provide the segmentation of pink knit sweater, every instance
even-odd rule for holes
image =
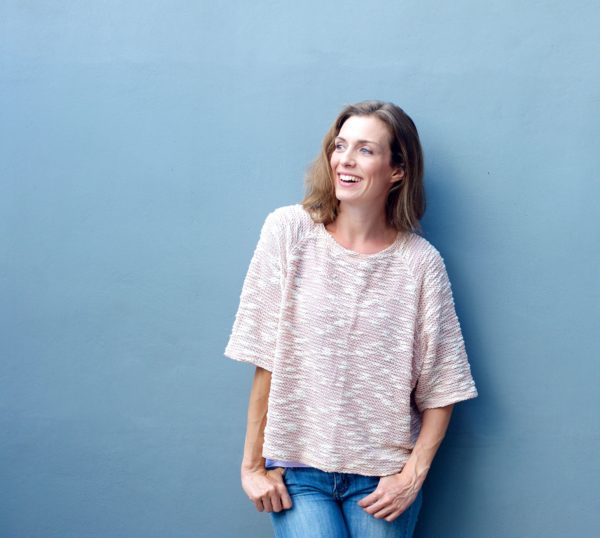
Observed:
[[[315,223],[299,203],[278,208],[267,215],[243,285],[235,321],[224,353],[227,357],[257,365],[272,372],[267,421],[264,434],[263,456],[273,460],[294,461],[323,470],[377,476],[399,473],[414,447],[421,425],[422,410],[444,406],[477,396],[445,266],[440,253],[424,238],[412,232],[400,232],[392,245],[374,254],[359,254],[340,245],[322,224]]]

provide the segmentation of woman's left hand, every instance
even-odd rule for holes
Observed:
[[[377,487],[371,494],[358,501],[358,505],[362,507],[365,511],[377,518],[382,518],[389,522],[393,521],[403,513],[413,502],[417,496],[421,486],[418,481],[403,471],[397,474],[381,477]]]

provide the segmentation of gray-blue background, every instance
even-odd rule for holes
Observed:
[[[56,2],[4,0],[0,6],[0,383],[0,534],[4,537],[270,537],[269,515],[257,512],[240,488],[239,473],[252,368],[222,357],[244,277],[264,216],[274,208],[301,200],[304,168],[317,152],[324,131],[343,104],[367,98],[390,99],[405,108],[419,127],[427,159],[428,212],[424,222],[427,237],[445,257],[480,398],[457,405],[448,435],[427,480],[418,537],[588,537],[600,533],[599,260],[598,200],[600,75],[598,70],[600,9],[598,2],[443,1],[249,2],[138,1]]]

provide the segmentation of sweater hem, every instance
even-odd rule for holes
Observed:
[[[476,398],[478,396],[478,392],[476,390],[469,393],[453,394],[442,397],[434,398],[420,404],[418,408],[421,413],[426,409],[438,408],[447,406],[449,405]]]
[[[272,372],[273,368],[272,364],[265,360],[260,358],[247,355],[243,355],[239,354],[234,350],[228,349],[224,354],[224,356],[239,362],[244,362],[249,363],[267,370]]]
[[[338,465],[323,463],[316,458],[302,454],[292,453],[275,455],[274,453],[263,452],[263,457],[273,460],[298,462],[310,467],[313,467],[325,472],[332,472],[352,474],[359,474],[365,476],[373,476],[380,477],[400,473],[409,457],[408,455],[401,461],[379,467],[374,464],[371,468],[342,465]]]

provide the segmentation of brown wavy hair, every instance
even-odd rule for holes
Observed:
[[[386,203],[386,218],[389,224],[400,231],[421,232],[420,220],[425,212],[426,205],[423,178],[424,167],[423,154],[416,126],[410,117],[399,107],[393,103],[373,100],[369,100],[345,106],[339,114],[324,137],[320,153],[310,166],[305,177],[305,194],[301,203],[315,222],[327,224],[335,220],[339,211],[339,202],[335,194],[335,183],[330,164],[330,159],[335,147],[335,139],[338,135],[343,124],[350,116],[375,116],[386,124],[390,132],[391,167],[401,166],[405,176],[390,189]]]

